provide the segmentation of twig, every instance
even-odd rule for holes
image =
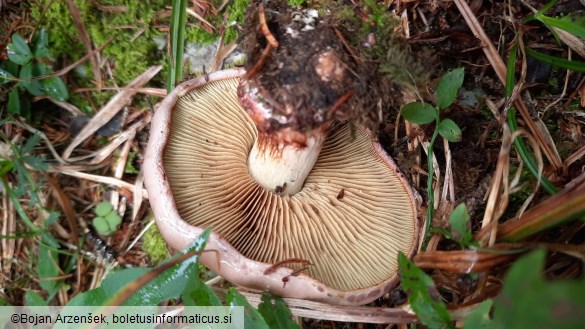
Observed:
[[[279,268],[282,267],[287,264],[292,263],[307,265],[312,265],[312,264],[309,260],[298,258],[290,258],[275,263],[264,271],[263,275],[267,275],[274,272],[275,271]]]
[[[359,65],[361,62],[361,61],[359,57],[355,51],[347,41],[343,35],[338,29],[334,27],[333,29],[338,37],[342,42],[347,50],[356,61]]]
[[[278,48],[279,47],[279,43],[269,29],[266,21],[264,4],[260,2],[258,10],[260,26],[262,32],[270,46],[274,48]]]
[[[328,117],[331,118],[340,106],[344,103],[355,94],[355,91],[352,89],[343,95],[336,101],[332,107],[328,112]]]
[[[264,49],[259,59],[256,63],[251,70],[250,70],[245,74],[245,78],[248,79],[254,76],[260,68],[262,68],[266,60],[270,54],[272,49],[272,45],[268,44],[267,45]]]
[[[89,59],[94,55],[99,52],[104,48],[116,38],[116,36],[113,36],[110,38],[99,47],[82,57],[80,59],[64,68],[56,72],[49,74],[41,76],[31,78],[30,80],[41,80],[46,79],[52,77],[60,76],[65,74],[77,67],[81,64]]]

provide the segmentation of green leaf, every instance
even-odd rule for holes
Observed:
[[[449,328],[454,328],[445,304],[442,300],[436,288],[434,283],[430,277],[417,267],[401,252],[398,256],[399,270],[401,278],[401,284],[402,288],[408,295],[408,300],[411,307],[422,323],[432,329]]]
[[[8,112],[9,114],[18,115],[20,115],[20,106],[21,108],[20,101],[20,96],[18,90],[18,88],[14,88],[9,92],[8,99],[8,106],[7,104]]]
[[[23,161],[34,169],[38,171],[46,171],[49,169],[49,165],[45,161],[43,158],[35,156],[23,156]]]
[[[96,205],[94,211],[97,216],[105,217],[106,216],[113,211],[113,207],[111,203],[107,201],[103,201]]]
[[[101,284],[102,289],[103,288],[105,295],[110,297],[117,293],[121,289],[130,283],[151,270],[151,268],[130,268],[109,273],[104,279]],[[133,306],[138,306],[142,304],[136,304]]]
[[[270,329],[270,328],[261,314],[253,307],[249,303],[245,297],[238,292],[235,288],[231,287],[228,291],[226,298],[226,305],[231,306],[244,306],[244,328],[266,329]]]
[[[271,295],[267,293],[264,293],[261,298],[261,302],[258,306],[258,310],[263,317],[270,328],[283,329],[297,329],[301,327],[292,319],[292,313],[282,298]]]
[[[112,212],[106,216],[105,219],[108,223],[110,227],[112,230],[116,230],[120,224],[121,224],[122,220],[121,216],[117,213],[116,212]]]
[[[58,77],[48,77],[50,78],[43,79],[42,82],[44,92],[49,96],[57,100],[62,101],[66,101],[69,96],[65,85],[62,80]]]
[[[14,77],[11,73],[3,69],[0,69],[0,85],[2,85],[11,82]]]
[[[450,216],[450,221],[451,229],[460,236],[458,241],[462,247],[467,247],[473,243],[473,236],[468,224],[470,218],[465,203],[461,203],[453,210]]]
[[[47,233],[43,231],[41,243],[40,242],[38,249],[38,256],[37,271],[40,282],[40,286],[47,292],[49,296],[48,300],[50,300],[58,291],[61,285],[62,280],[55,280],[55,277],[60,276],[61,272],[59,266],[58,250],[59,246],[58,242],[51,236]]]
[[[493,321],[490,317],[490,310],[494,301],[490,299],[484,301],[464,319],[464,329],[491,329],[495,327]]]
[[[508,60],[507,64],[506,77],[506,83],[505,87],[506,93],[505,93],[507,97],[511,96],[515,85],[515,66],[517,54],[518,46],[518,41],[517,37],[514,41],[512,49],[510,51]]]
[[[21,67],[19,74],[19,79],[23,80],[18,83],[23,87],[27,89],[30,87],[31,83],[30,78],[31,80],[32,74],[32,63],[27,63]]]
[[[458,68],[445,74],[441,79],[438,85],[436,93],[437,107],[442,110],[448,107],[453,103],[456,98],[458,91],[461,87],[463,83],[464,77],[464,68]]]
[[[112,233],[112,229],[111,229],[109,224],[104,217],[95,217],[92,221],[92,223],[95,229],[99,234],[104,235],[109,235]]]
[[[12,37],[12,42],[7,46],[8,54],[8,58],[13,62],[20,65],[24,65],[28,63],[33,57],[30,49],[26,41],[16,32]]]
[[[401,112],[402,116],[407,120],[413,123],[421,125],[426,124],[438,119],[438,110],[428,103],[416,102],[404,105]]]
[[[107,300],[107,296],[103,288],[101,287],[87,291],[78,294],[70,300],[67,304],[67,306],[101,306],[105,304]]]
[[[37,34],[34,40],[34,57],[38,59],[46,57],[48,53],[48,47],[47,49],[48,41],[48,35],[45,29],[41,29]]]
[[[49,215],[47,219],[45,220],[44,227],[47,228],[51,225],[59,220],[59,216],[60,216],[59,212],[54,211],[50,210],[52,211],[49,211]]]
[[[33,65],[33,76],[37,77],[47,75],[49,72],[50,71],[46,64],[37,62],[36,61]]]
[[[495,298],[494,320],[500,328],[553,328],[557,329],[582,328],[585,321],[585,279],[581,277],[577,280],[569,281],[560,281],[546,282],[542,274],[546,254],[544,250],[537,250],[521,258],[514,264],[505,277],[504,286],[499,296]]]
[[[161,274],[138,291],[125,302],[124,305],[131,306],[139,306],[156,305],[165,300],[178,297],[184,291],[188,281],[192,279],[192,275],[198,274],[197,265],[198,255],[183,262],[172,267]],[[141,269],[129,269],[113,273],[106,278],[102,284],[106,295],[113,296],[123,287],[130,282],[147,272],[149,269],[139,268]],[[187,248],[180,253],[183,254],[192,251],[203,251],[210,234],[210,230],[206,230]]]
[[[536,16],[536,18],[545,24],[545,25],[555,27],[568,32],[572,34],[581,38],[585,38],[585,16],[581,13],[573,13],[560,18],[556,18],[550,17],[543,15]]]
[[[572,60],[568,60],[564,58],[553,56],[546,54],[538,52],[530,48],[526,48],[527,55],[531,56],[543,62],[559,67],[567,69],[572,71],[577,72],[585,73],[585,62],[578,61]]]
[[[208,285],[207,285],[197,276],[191,276],[192,279],[188,281],[182,295],[182,300],[186,306],[223,306],[220,300],[211,289]]]
[[[530,22],[530,21],[535,19],[535,17],[533,16],[542,15],[555,5],[558,1],[559,0],[552,0],[539,10],[533,15],[531,15],[525,19],[524,23]]]
[[[24,297],[25,301],[24,305],[29,306],[48,306],[48,304],[40,294],[35,291],[29,290],[27,290]]]
[[[41,139],[40,135],[37,132],[29,137],[27,141],[21,148],[20,154],[27,154],[31,152],[34,148],[34,147],[38,145]]]
[[[21,80],[19,83],[19,85],[27,89],[31,94],[35,96],[39,96],[44,95],[43,87],[41,81],[37,80],[31,80],[33,76],[33,72],[35,69],[36,64],[28,63],[22,67],[19,76]]]
[[[455,122],[450,119],[445,119],[443,120],[442,120],[437,128],[440,135],[444,138],[451,142],[456,142],[460,140],[461,138],[461,131],[460,129]]]
[[[25,294],[25,305],[28,306],[48,306],[48,304],[41,295],[36,292],[31,290],[27,290]]]

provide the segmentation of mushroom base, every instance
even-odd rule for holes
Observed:
[[[261,186],[267,190],[282,195],[293,195],[301,190],[306,179],[317,159],[327,135],[327,132],[312,133],[303,145],[284,143],[286,142],[271,142],[269,146],[260,144],[263,139],[258,139],[251,150],[248,159],[248,170],[253,179]]]

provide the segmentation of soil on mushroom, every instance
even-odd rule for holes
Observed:
[[[266,8],[260,9],[258,5],[253,4],[248,7],[247,18],[242,39],[242,45],[247,56],[245,67],[249,72],[250,88],[257,88],[263,102],[275,112],[276,116],[286,117],[286,120],[268,120],[265,127],[258,127],[268,132],[286,127],[302,132],[313,129],[332,119],[354,121],[369,128],[375,128],[384,118],[386,110],[392,107],[403,98],[402,91],[395,82],[379,73],[380,63],[371,60],[365,52],[356,52],[358,44],[367,40],[366,34],[355,35],[363,22],[359,21],[349,21],[340,17],[340,11],[349,9],[338,4],[331,4],[326,13],[313,8],[292,8],[284,1],[269,1]],[[380,103],[385,107],[383,112]]]

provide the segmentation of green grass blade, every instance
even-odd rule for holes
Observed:
[[[547,54],[541,53],[529,48],[525,48],[528,55],[533,57],[541,61],[549,64],[555,66],[567,69],[572,71],[577,72],[585,73],[585,62],[583,62],[572,60],[568,60],[560,57],[552,56]]]
[[[542,15],[551,8],[559,1],[557,0],[553,0],[551,1],[538,11],[532,15],[531,15],[524,20],[525,24],[526,23],[535,19],[536,19],[536,16]]]
[[[515,65],[518,46],[518,42],[515,42],[508,59],[506,77],[506,84],[505,88],[506,96],[510,97],[513,91],[515,83]],[[538,167],[525,144],[521,139],[517,138],[513,142],[518,153],[521,157],[530,173],[536,178],[538,178]],[[518,129],[514,108],[509,108],[507,115],[508,125],[509,125],[511,132],[513,132]],[[558,188],[551,183],[544,175],[541,179],[541,185],[546,192],[552,195],[558,191]]]
[[[170,70],[167,82],[167,92],[170,93],[176,84],[182,80],[183,59],[185,35],[186,13],[186,8],[187,0],[174,0],[172,8],[171,35],[171,55],[169,59],[169,70]]]
[[[524,143],[521,139],[515,138],[514,143],[516,149],[526,165],[526,167],[532,175],[536,178],[538,177],[538,168],[533,157],[532,156]],[[541,185],[544,190],[548,193],[552,195],[558,192],[558,188],[553,184],[543,175],[541,178]],[[518,130],[518,125],[516,121],[515,110],[516,109],[512,108],[508,111],[508,122],[511,132]]]
[[[537,18],[547,26],[552,26],[570,33],[581,38],[585,38],[585,16],[581,15],[569,14],[569,15],[559,18],[550,17],[546,16],[541,16]]]
[[[34,232],[37,233],[41,231],[32,221],[28,216],[26,212],[20,203],[14,192],[10,187],[5,179],[2,179],[3,188],[13,205],[17,213],[28,227]]]

